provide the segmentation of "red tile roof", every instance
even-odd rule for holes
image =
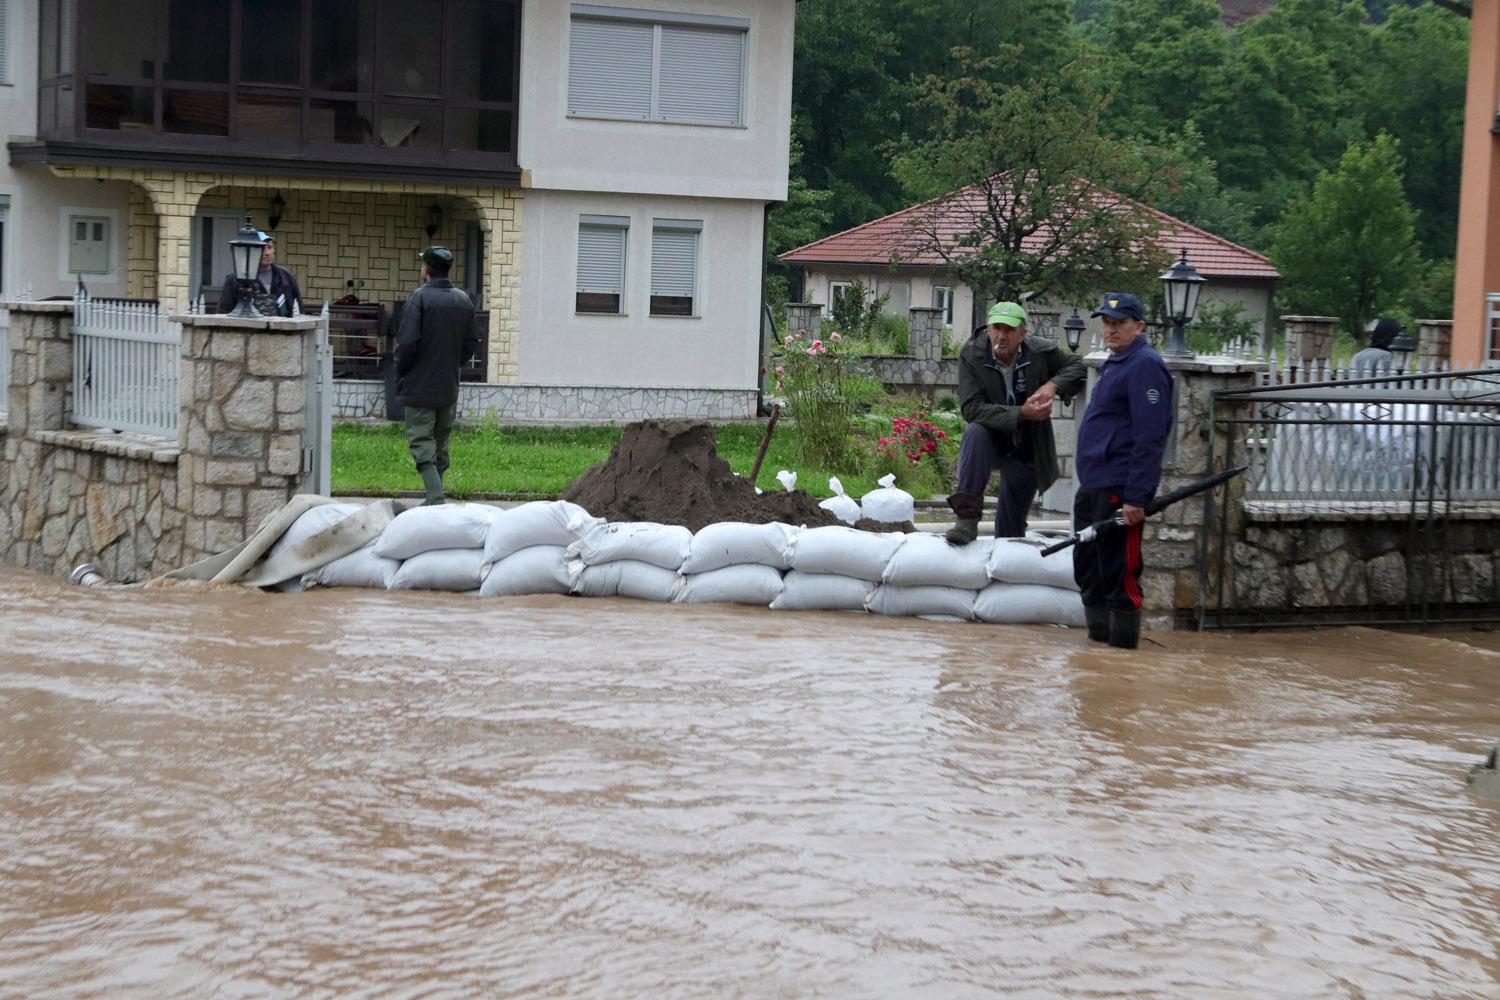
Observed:
[[[971,228],[976,206],[974,202],[983,197],[979,186],[971,186],[930,202],[917,205],[784,253],[778,258],[785,263],[820,263],[890,265],[894,255],[904,265],[945,267],[941,257],[930,250],[923,250],[923,231],[934,225],[947,242]],[[1158,211],[1146,207],[1147,215],[1159,221],[1157,242],[1174,257],[1185,249],[1189,260],[1204,277],[1280,279],[1280,274],[1267,257]],[[1046,235],[1040,233],[1026,241],[1039,247]]]

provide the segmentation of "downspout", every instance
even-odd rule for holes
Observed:
[[[760,305],[758,320],[757,399],[754,417],[759,418],[764,408],[765,389],[767,377],[764,369],[768,351],[767,336],[767,328],[770,315],[767,287],[768,278],[769,230],[770,215],[775,203],[766,202],[764,206],[762,234],[762,262]]]

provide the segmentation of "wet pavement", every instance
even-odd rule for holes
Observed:
[[[96,591],[7,570],[0,600],[0,997],[392,996],[1444,997],[1500,995],[1500,807],[1467,794],[1462,776],[1500,737],[1500,636],[1471,632],[1433,637],[1355,629],[1252,635],[1153,633],[1134,653],[1090,646],[1078,632],[564,597],[482,601],[453,595],[348,591],[274,595],[205,586]]]

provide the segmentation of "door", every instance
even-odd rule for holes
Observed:
[[[199,212],[194,220],[190,253],[190,288],[195,298],[201,296],[206,303],[216,306],[224,280],[234,269],[228,241],[236,237],[245,217],[245,213],[225,210]]]

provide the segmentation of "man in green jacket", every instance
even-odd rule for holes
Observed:
[[[999,302],[988,312],[988,326],[977,332],[959,355],[959,396],[965,425],[958,462],[958,491],[947,498],[957,520],[945,537],[953,545],[966,545],[977,538],[984,493],[993,470],[1000,470],[1001,480],[998,498],[995,537],[1020,537],[1025,535],[1027,513],[1037,493],[1050,487],[1058,479],[1056,447],[1050,420],[1053,398],[1071,399],[1085,384],[1087,375],[1083,360],[1045,339],[1026,335],[1027,314],[1017,302]]]

